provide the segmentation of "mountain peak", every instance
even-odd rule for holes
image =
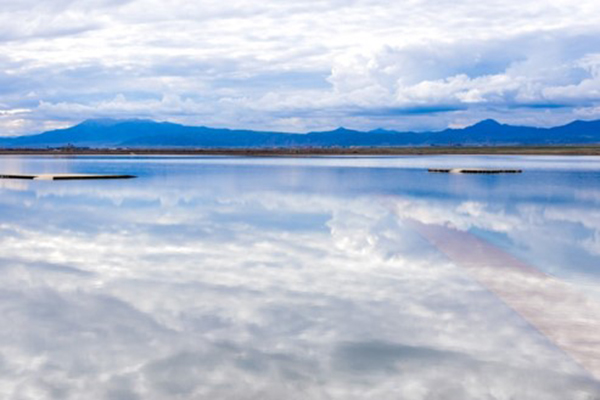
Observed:
[[[146,119],[124,119],[102,118],[94,118],[92,119],[88,119],[80,123],[79,126],[98,127],[109,127],[117,125],[124,123],[136,123],[151,124],[155,124],[156,122],[152,120]]]
[[[498,127],[502,125],[497,121],[493,119],[485,119],[473,125],[473,126],[482,127]]]
[[[338,127],[338,128],[330,132],[339,133],[365,133],[365,132],[353,129],[351,129],[344,127]]]
[[[95,118],[93,119],[88,119],[83,121],[79,124],[77,125],[82,126],[97,126],[99,127],[104,126],[111,126],[121,122],[121,120],[108,118]]]
[[[332,130],[324,131],[316,131],[308,132],[311,134],[344,134],[361,132],[355,130],[344,128],[346,127],[339,127],[337,128]]]

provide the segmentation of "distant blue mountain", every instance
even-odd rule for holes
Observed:
[[[0,148],[34,148],[61,147],[69,145],[81,147],[106,148],[255,148],[290,147],[411,146],[459,146],[541,145],[600,144],[600,121],[576,121],[564,126],[549,128],[541,128],[505,125],[492,120],[486,120],[462,129],[448,129],[438,132],[417,133],[413,132],[399,132],[380,129],[364,132],[342,128],[330,131],[299,134],[222,129],[186,126],[172,123],[143,120],[127,120],[98,119],[88,120],[69,128],[50,131],[34,135],[5,138],[0,138]]]

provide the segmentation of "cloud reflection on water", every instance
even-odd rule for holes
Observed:
[[[516,254],[539,258],[540,249],[562,243],[550,253],[570,252],[595,260],[585,243],[600,230],[588,217],[585,227],[567,227],[578,235],[538,235],[543,231],[561,233],[565,226],[557,216],[573,215],[587,203],[540,201],[526,193],[516,194],[508,182],[497,187],[517,196],[516,205],[484,197],[475,186],[466,186],[462,194],[447,189],[443,198],[429,182],[412,183],[416,174],[384,169],[226,166],[179,172],[163,159],[168,175],[140,164],[142,178],[131,182],[73,183],[28,182],[26,187],[0,189],[1,305],[4,324],[0,331],[0,393],[6,398],[104,398],[118,399],[259,398],[377,398],[448,399],[452,398],[587,399],[600,394],[599,385],[549,341],[447,259],[402,221],[407,215],[426,223],[447,224],[495,239],[502,246],[517,246]],[[570,265],[555,266],[557,272],[570,278]],[[597,283],[597,272],[583,269],[587,279]],[[471,185],[491,183],[478,178]]]

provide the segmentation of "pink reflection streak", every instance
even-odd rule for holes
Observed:
[[[452,261],[463,268],[476,280],[487,289],[493,293],[586,370],[596,379],[600,381],[600,306],[567,283],[548,275],[516,258],[486,241],[466,232],[440,225],[426,224],[413,220],[402,221],[414,229],[442,252]]]

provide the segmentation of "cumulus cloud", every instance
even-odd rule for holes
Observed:
[[[370,55],[361,54],[354,57],[340,59],[329,79],[335,90],[348,104],[365,108],[387,108],[395,112],[404,108],[408,114],[418,106],[434,111],[460,110],[459,114],[467,114],[479,110],[473,117],[477,118],[488,109],[504,109],[507,118],[515,122],[531,113],[531,108],[550,109],[564,106],[573,107],[598,100],[596,63],[598,48],[591,36],[572,36],[555,32],[541,35],[527,34],[495,40],[467,39],[459,42],[409,47],[389,47]],[[513,109],[512,115],[506,113],[506,109]]]
[[[53,126],[62,126],[93,116],[128,117],[146,115],[182,123],[296,131],[327,128],[342,125],[358,128],[432,129],[469,123],[492,116],[503,121],[539,125],[555,125],[576,118],[598,117],[598,4],[592,1],[559,0],[543,4],[531,1],[449,2],[442,0],[387,2],[378,0],[342,1],[265,2],[258,4],[243,0],[226,3],[206,0],[192,4],[184,1],[165,3],[152,0],[111,1],[107,0],[81,1],[54,0],[42,2],[4,2],[0,15],[0,46],[2,62],[0,101],[11,109],[32,109],[27,116],[7,116],[0,123],[1,134],[31,133]],[[118,96],[124,96],[118,107],[106,106]],[[180,98],[183,105],[160,101],[165,98]]]

